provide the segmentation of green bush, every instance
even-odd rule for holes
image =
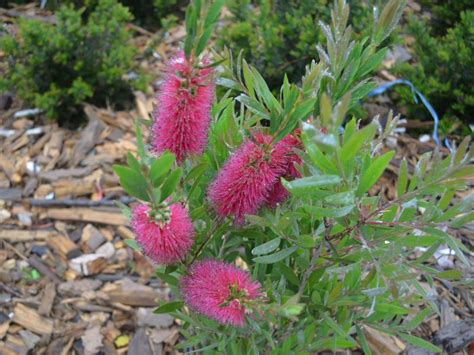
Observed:
[[[455,26],[458,21],[459,23],[462,11],[474,10],[474,3],[470,0],[421,0],[420,2],[424,10],[427,10],[431,15],[430,25],[432,29],[432,33],[437,36],[446,34],[448,29]]]
[[[133,22],[138,25],[150,30],[155,30],[163,26],[163,21],[171,19],[176,19],[183,18],[184,14],[183,10],[189,1],[190,0],[118,0],[119,3],[127,7],[133,16]],[[99,0],[47,0],[46,7],[51,10],[54,11],[62,5],[72,5],[77,9],[84,7],[92,10],[97,4]]]
[[[228,22],[222,29],[218,43],[221,47],[226,46],[236,53],[243,50],[245,58],[261,72],[271,88],[276,88],[281,85],[282,73],[286,73],[291,82],[300,79],[307,63],[312,59],[318,59],[318,52],[315,44],[324,39],[323,34],[318,23],[321,20],[327,22],[330,18],[330,5],[333,1],[325,0],[231,0],[228,5],[231,12]],[[364,32],[372,17],[372,7],[380,2],[371,0],[351,2],[352,16],[351,20],[357,32]]]
[[[129,8],[135,18],[135,22],[144,27],[150,29],[155,29],[163,25],[162,20],[171,16],[175,16],[179,18],[183,17],[184,13],[183,9],[188,2],[187,0],[155,0],[151,1],[147,0],[121,0],[120,2]]]
[[[427,23],[413,17],[408,23],[408,31],[416,40],[414,46],[414,53],[417,64],[407,63],[399,65],[396,69],[397,74],[412,81],[421,92],[425,94],[440,116],[448,122],[459,119],[467,123],[471,121],[474,114],[474,89],[471,81],[474,76],[474,11],[467,11],[460,15],[460,22],[447,31],[446,35],[438,37],[433,36]],[[422,117],[427,115],[426,111],[418,105],[414,105],[409,90],[400,89],[403,101],[408,107],[412,117]]]
[[[132,88],[140,86],[142,79],[130,81],[124,79],[133,68],[133,60],[137,50],[127,43],[131,37],[125,26],[132,18],[128,10],[115,0],[99,0],[96,6],[87,16],[83,16],[87,9],[83,8],[76,10],[71,7],[62,7],[56,14],[58,21],[56,25],[34,20],[20,19],[18,37],[11,35],[3,37],[0,42],[0,49],[4,51],[8,60],[8,72],[6,77],[0,80],[0,90],[14,90],[20,98],[44,110],[48,118],[59,119],[62,123],[73,120],[82,115],[81,103],[85,101],[96,105],[115,104],[124,104],[131,98]]]

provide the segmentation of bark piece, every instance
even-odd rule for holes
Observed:
[[[63,295],[75,297],[76,296],[81,296],[84,292],[88,291],[92,291],[96,290],[102,286],[102,282],[98,280],[94,279],[84,279],[75,281],[70,281],[62,283],[58,286],[58,292]]]
[[[89,175],[92,171],[92,169],[88,167],[84,168],[61,169],[43,172],[38,175],[43,180],[50,182],[56,181],[62,179],[80,178]]]
[[[126,305],[133,306],[152,307],[157,305],[157,301],[160,296],[157,292],[153,291],[141,290],[125,290],[116,290],[106,292],[111,302],[115,302],[120,303]]]
[[[107,259],[101,255],[93,254],[86,254],[70,260],[69,264],[70,268],[80,273],[85,276],[88,276],[98,274],[106,268],[108,264]]]
[[[128,355],[134,355],[138,354],[143,355],[153,355],[153,353],[150,345],[150,341],[145,329],[143,328],[139,328],[133,337],[128,349]]]
[[[30,178],[24,187],[22,193],[23,197],[27,197],[32,196],[38,185],[38,180],[35,178]]]
[[[398,354],[402,352],[405,348],[405,344],[397,338],[381,332],[375,329],[363,325],[363,330],[370,348],[374,354],[385,355],[394,354]]]
[[[99,230],[91,224],[87,224],[84,228],[82,232],[81,241],[81,246],[84,252],[89,253],[93,252],[106,241],[106,239]]]
[[[69,197],[77,197],[89,195],[94,192],[94,182],[92,181],[81,179],[68,179],[66,180],[60,180],[52,183],[52,186],[56,199],[63,199]]]
[[[474,341],[474,318],[464,320],[454,321],[450,323],[437,332],[434,337],[434,343],[437,345],[443,346],[446,351],[450,354],[461,350],[467,346]]]
[[[0,240],[5,240],[9,242],[14,243],[33,241],[42,241],[50,239],[48,238],[53,238],[61,234],[55,231],[35,230],[29,230],[7,229],[0,229]]]
[[[81,337],[84,348],[84,354],[89,355],[93,354],[97,354],[101,349],[103,345],[103,336],[100,331],[100,326],[93,326],[85,331],[84,335]]]
[[[81,133],[80,138],[76,144],[73,151],[71,159],[71,166],[77,166],[86,156],[89,152],[100,140],[101,135],[104,130],[107,127],[103,121],[98,118],[93,108],[87,105],[84,110],[86,114],[89,118],[89,123]]]
[[[24,305],[20,303],[17,303],[13,311],[14,315],[13,316],[12,321],[37,334],[48,335],[52,334],[54,328],[54,324],[52,320],[46,318],[41,316],[37,311]]]
[[[78,221],[102,224],[115,225],[126,225],[128,222],[126,217],[119,212],[115,212],[103,211],[97,209],[79,208],[74,208],[70,209],[64,208],[53,208],[45,211],[40,217],[53,219],[74,221]]]
[[[21,201],[22,197],[22,190],[18,188],[9,188],[5,189],[0,189],[0,200],[13,201]]]
[[[49,316],[50,313],[56,296],[56,288],[54,283],[51,283],[47,284],[44,290],[40,306],[38,310],[38,313],[45,316]]]
[[[72,242],[70,238],[60,233],[55,235],[48,238],[47,241],[48,245],[52,248],[62,256],[67,259],[75,258],[81,254],[81,252],[79,248],[76,244]]]
[[[117,231],[118,235],[124,239],[135,239],[135,235],[134,234],[130,229],[125,226],[119,226],[117,229]]]
[[[31,332],[27,330],[21,330],[19,333],[24,343],[27,347],[29,350],[33,349],[36,345],[41,339],[40,337]]]
[[[167,314],[157,314],[153,313],[154,308],[139,308],[136,313],[137,317],[137,325],[140,327],[148,327],[165,328],[169,328],[174,322],[174,318]]]

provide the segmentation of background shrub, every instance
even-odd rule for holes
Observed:
[[[421,0],[420,3],[424,9],[431,13],[431,17],[430,21],[431,31],[434,35],[438,36],[446,34],[449,28],[454,27],[458,21],[459,23],[462,11],[474,10],[474,3],[469,0]]]
[[[182,18],[184,14],[183,10],[188,2],[187,0],[152,0],[154,1],[146,0],[122,0],[119,2],[128,7],[134,16],[136,23],[148,29],[155,29],[161,27],[163,19],[173,17],[178,18]]]
[[[303,75],[306,64],[313,58],[318,59],[318,52],[315,44],[323,40],[323,34],[318,24],[320,20],[328,22],[330,18],[330,0],[230,0],[228,4],[231,14],[226,25],[222,29],[218,44],[222,47],[227,45],[234,53],[238,53],[243,49],[245,58],[261,72],[271,88],[276,88],[281,85],[282,73],[286,73],[291,81],[296,81]],[[357,32],[367,31],[366,23],[370,23],[372,16],[372,7],[380,2],[371,0],[351,1],[351,21]]]
[[[399,65],[396,69],[397,74],[411,80],[419,90],[426,95],[441,117],[445,118],[445,125],[449,125],[454,120],[460,119],[467,123],[471,120],[474,113],[474,89],[472,85],[472,79],[474,75],[474,11],[465,11],[460,14],[460,21],[452,28],[448,28],[446,35],[436,36],[437,27],[430,27],[428,21],[423,21],[413,16],[408,23],[407,30],[416,40],[413,47],[416,63],[406,63]],[[409,90],[400,89],[403,104],[407,105],[412,117],[427,117],[427,112],[418,105],[414,105]],[[447,11],[448,6],[439,6],[438,8]]]
[[[134,23],[150,30],[156,30],[162,26],[162,20],[169,17],[182,18],[184,14],[183,10],[189,1],[187,0],[118,0],[119,3],[127,7],[133,16]],[[98,0],[49,0],[47,6],[53,10],[57,8],[61,5],[67,5],[72,4],[76,8],[84,7],[91,8],[97,5]]]
[[[8,57],[9,69],[7,76],[0,81],[0,89],[15,90],[20,98],[44,110],[49,118],[58,119],[62,122],[76,118],[82,114],[81,103],[85,101],[98,105],[104,105],[108,99],[113,104],[124,104],[131,96],[131,88],[139,86],[141,80],[129,81],[123,79],[133,69],[133,60],[136,50],[126,42],[131,38],[125,26],[132,18],[129,10],[115,0],[99,0],[92,10],[85,8],[76,10],[71,7],[63,7],[56,13],[58,22],[54,25],[34,20],[20,19],[18,37],[11,35],[1,38],[0,47]]]

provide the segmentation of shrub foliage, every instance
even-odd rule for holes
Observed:
[[[218,42],[221,47],[226,46],[236,53],[242,50],[246,59],[262,73],[271,89],[278,88],[282,82],[282,74],[285,73],[291,81],[298,81],[303,74],[307,62],[314,58],[318,58],[318,52],[315,45],[324,39],[324,35],[318,24],[319,21],[328,21],[330,17],[330,0],[292,0],[288,1],[258,0],[231,0],[228,5],[232,15],[228,17]],[[370,0],[353,1],[351,21],[357,32],[368,33],[366,24],[372,20],[372,6],[378,2]]]
[[[363,128],[354,117],[342,128],[347,114],[372,87],[370,77],[385,55],[382,44],[397,23],[404,5],[402,1],[390,0],[373,22],[371,36],[355,40],[348,24],[349,6],[342,0],[334,2],[330,25],[321,24],[326,43],[318,45],[319,61],[308,64],[300,85],[294,84],[285,76],[279,95],[274,95],[258,70],[241,58],[227,52],[213,65],[221,65],[216,83],[230,89],[213,107],[207,150],[176,163],[173,153],[165,152],[157,157],[144,144],[139,123],[137,127],[138,152],[127,156],[128,166],[115,166],[124,189],[143,204],[138,210],[122,206],[127,215],[131,216],[138,243],[130,240],[129,245],[153,257],[160,244],[165,255],[173,255],[192,238],[194,244],[186,257],[179,262],[158,267],[157,276],[170,285],[175,298],[170,302],[161,302],[155,313],[170,313],[183,321],[182,333],[187,339],[177,348],[212,354],[266,354],[311,353],[326,349],[359,348],[370,354],[366,335],[367,328],[398,336],[408,343],[436,352],[439,348],[411,333],[426,317],[439,310],[426,287],[434,287],[434,279],[449,279],[454,285],[465,283],[459,270],[440,271],[432,266],[434,255],[441,246],[451,248],[459,262],[469,265],[466,247],[453,236],[457,229],[473,219],[473,198],[453,201],[454,192],[465,190],[473,175],[472,154],[467,137],[449,156],[437,150],[423,155],[411,172],[405,159],[401,162],[396,197],[392,202],[368,192],[379,181],[395,154],[382,144],[397,125],[397,118],[390,116],[384,128],[375,119]],[[223,1],[210,2],[197,0],[187,10],[185,56],[175,58],[185,69],[169,73],[168,82],[180,84],[162,89],[182,93],[184,105],[194,105],[199,94],[193,84],[204,64],[198,59],[212,31]],[[213,202],[222,197],[232,202],[229,211],[243,210],[255,203],[272,178],[275,154],[288,135],[301,138],[301,145],[292,154],[299,154],[293,177],[283,174],[274,184],[281,182],[290,197],[275,206],[260,204],[256,213],[246,215],[244,221],[223,216]],[[173,242],[172,231],[182,232],[188,226],[187,219],[171,212],[178,204],[192,220],[196,232]],[[230,190],[220,189],[217,197],[209,196],[223,175]],[[184,129],[170,132],[185,147]],[[176,117],[183,125],[194,124],[187,113]],[[164,117],[157,116],[158,130]],[[249,271],[235,270],[236,265]]]
[[[396,69],[397,73],[413,82],[420,91],[427,96],[439,114],[450,122],[457,119],[467,123],[471,122],[474,114],[474,91],[471,80],[474,76],[474,11],[459,12],[459,21],[444,34],[437,37],[438,30],[437,26],[431,27],[427,21],[422,21],[418,18],[412,17],[406,30],[416,39],[413,47],[416,62],[400,64]],[[413,105],[413,100],[408,90],[402,90],[402,101],[411,111],[413,117],[426,116],[426,112],[418,106]],[[440,12],[443,8],[447,12],[447,6],[438,5]]]
[[[139,84],[139,80],[131,81],[124,80],[125,76],[133,69],[133,61],[136,51],[133,46],[126,43],[131,39],[125,25],[132,19],[129,11],[115,0],[100,0],[86,16],[87,8],[76,10],[71,7],[63,7],[56,13],[57,25],[28,19],[20,19],[18,36],[10,35],[1,38],[0,47],[6,54],[8,61],[8,75],[0,80],[0,88],[14,90],[20,98],[45,111],[48,117],[68,121],[82,114],[81,105],[84,101],[104,106],[108,99],[112,103],[122,103],[130,97],[131,87]]]

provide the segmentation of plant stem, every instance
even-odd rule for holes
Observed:
[[[196,260],[203,250],[206,245],[210,240],[215,232],[216,232],[218,224],[216,220],[215,222],[214,220],[213,227],[206,237],[206,238],[202,244],[199,247],[190,263],[189,262],[188,267],[192,265]]]

